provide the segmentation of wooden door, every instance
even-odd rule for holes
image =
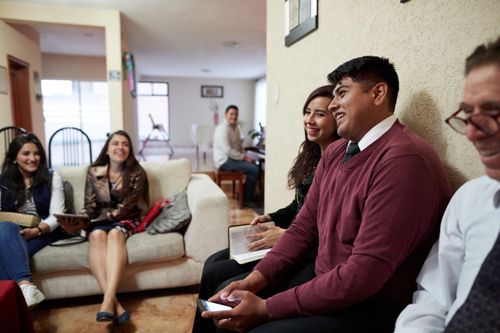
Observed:
[[[13,125],[19,127],[25,128],[28,132],[32,132],[31,105],[29,82],[29,64],[21,60],[9,55],[8,59],[11,101],[12,105],[11,109],[12,113]]]

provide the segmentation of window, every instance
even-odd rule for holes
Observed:
[[[145,82],[143,81],[138,83],[137,95],[138,105],[138,131],[139,139],[143,141],[150,135],[150,140],[168,141],[170,139],[169,122],[169,91],[167,82]]]
[[[81,129],[88,135],[91,140],[93,153],[92,160],[96,158],[103,146],[110,130],[110,121],[108,91],[108,86],[106,82],[90,81],[50,80],[42,80],[43,110],[45,121],[45,130],[47,146],[51,135],[57,130],[62,127],[76,127]]]

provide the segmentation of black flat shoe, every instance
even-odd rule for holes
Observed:
[[[123,313],[113,320],[113,323],[118,326],[120,326],[124,324],[130,320],[130,316],[129,312],[125,310]]]
[[[103,312],[97,312],[96,317],[96,321],[99,322],[109,322],[114,320],[114,316],[113,313],[107,312],[101,311]]]

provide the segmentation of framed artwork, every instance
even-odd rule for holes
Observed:
[[[126,73],[126,77],[128,90],[129,90],[132,97],[135,98],[137,93],[137,86],[135,68],[135,63],[133,54],[129,53],[130,52],[125,52],[124,55],[124,65]]]
[[[223,98],[223,86],[206,85],[202,85],[201,88],[201,97],[204,98]]]
[[[285,0],[285,45],[288,47],[304,37],[318,28],[318,15],[317,11],[318,0]]]

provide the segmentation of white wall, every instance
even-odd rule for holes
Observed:
[[[242,123],[242,134],[246,134],[253,127],[254,99],[255,80],[214,79],[192,78],[156,77],[143,76],[139,81],[161,81],[168,82],[169,86],[169,99],[170,117],[171,145],[178,146],[193,146],[190,135],[191,124],[208,125],[213,125],[213,114],[210,110],[210,98],[201,98],[201,85],[218,85],[224,87],[223,98],[215,98],[211,100],[219,104],[219,119],[222,120],[225,108],[230,104],[234,104],[238,106],[240,111],[239,115],[239,119]]]
[[[297,152],[297,147],[303,139],[300,109],[309,92],[326,82],[326,75],[343,62],[362,55],[377,55],[387,57],[394,62],[400,78],[401,88],[395,113],[402,121],[428,140],[436,149],[446,164],[454,189],[466,180],[483,174],[483,168],[472,145],[462,136],[455,133],[445,125],[444,119],[454,111],[462,97],[464,60],[478,44],[499,37],[500,0],[471,1],[467,0],[432,0],[424,1],[412,0],[405,4],[392,0],[365,1],[361,0],[318,0],[319,29],[289,47],[284,46],[284,1],[267,1],[267,69],[268,96],[266,143],[266,178],[265,201],[266,211],[272,211],[289,203],[294,194],[286,188],[287,173]]]

